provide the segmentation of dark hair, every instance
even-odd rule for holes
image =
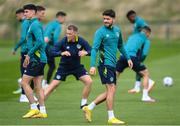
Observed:
[[[37,9],[35,5],[33,4],[28,4],[26,5],[23,6],[24,11],[25,9],[30,10],[35,10],[33,11],[37,12]]]
[[[20,9],[17,9],[15,13],[17,14],[21,13],[24,13],[24,10],[22,8],[18,8]]]
[[[131,10],[127,12],[126,16],[127,18],[132,15],[137,13],[133,10]]]
[[[66,13],[62,11],[58,11],[56,14],[56,17],[61,16],[66,16]]]
[[[111,9],[107,9],[109,10],[105,10],[102,14],[104,16],[109,16],[113,18],[117,17],[116,16],[115,11]]]
[[[78,31],[78,27],[74,25],[70,24],[72,25],[68,25],[67,29],[70,30],[72,30],[76,32]]]
[[[39,11],[45,11],[46,10],[45,7],[41,6],[42,5],[37,5],[36,7],[38,12]]]
[[[149,26],[145,26],[141,28],[141,30],[145,30],[149,32],[151,32],[151,28]]]

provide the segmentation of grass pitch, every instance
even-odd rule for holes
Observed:
[[[140,101],[141,97],[141,93],[132,95],[127,93],[127,90],[133,87],[134,83],[135,74],[130,70],[126,70],[121,76],[118,80],[118,85],[115,102],[114,111],[116,116],[127,123],[127,125],[176,125],[180,124],[180,81],[179,77],[180,73],[180,44],[176,41],[170,42],[166,42],[158,40],[153,40],[152,47],[148,58],[145,63],[149,69],[151,78],[156,81],[156,85],[154,89],[150,95],[158,101],[155,103],[144,103]],[[29,107],[27,103],[18,103],[19,95],[13,95],[11,92],[17,88],[17,80],[20,76],[19,67],[19,55],[13,56],[11,54],[11,48],[8,46],[0,46],[0,124],[3,125],[91,125],[107,125],[107,117],[106,104],[104,103],[96,107],[93,111],[93,119],[92,123],[88,123],[84,120],[83,113],[79,108],[81,96],[81,93],[83,85],[72,76],[68,77],[66,82],[60,84],[56,91],[52,93],[52,94],[46,102],[47,111],[49,117],[46,119],[22,119],[21,117],[28,111]],[[93,84],[92,91],[89,98],[88,102],[92,101],[98,94],[104,91],[104,87],[100,84],[100,80],[98,75],[93,78]],[[172,87],[164,87],[162,83],[162,79],[166,76],[170,76],[174,79],[174,83]],[[83,62],[88,70],[89,68],[89,57],[83,58]],[[57,58],[57,63],[59,60]]]

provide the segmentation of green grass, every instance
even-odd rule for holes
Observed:
[[[118,80],[118,86],[116,94],[115,105],[114,110],[117,117],[127,122],[128,125],[176,125],[180,124],[180,97],[179,93],[180,89],[180,81],[179,77],[180,73],[179,69],[180,59],[180,43],[177,41],[169,42],[165,42],[161,40],[153,40],[152,46],[150,54],[146,62],[148,68],[150,72],[151,78],[156,81],[156,85],[151,95],[151,96],[158,101],[155,103],[143,103],[140,101],[141,97],[141,93],[133,95],[127,93],[127,90],[133,87],[134,79],[135,75],[132,71],[128,70],[125,71]],[[19,56],[11,56],[11,48],[8,46],[0,46],[0,113],[0,124],[3,125],[68,125],[91,125],[84,120],[82,111],[79,109],[79,105],[81,97],[81,93],[83,85],[72,76],[68,77],[66,82],[62,83],[57,89],[49,98],[46,102],[46,105],[49,117],[46,119],[21,119],[22,115],[26,113],[29,108],[28,103],[19,103],[18,101],[19,95],[13,95],[11,92],[17,88],[17,79],[20,75],[18,65],[19,67]],[[95,108],[93,112],[93,120],[92,125],[103,125],[107,124],[107,113],[105,103],[103,103]],[[92,91],[89,98],[89,102],[93,100],[96,96],[104,90],[104,87],[100,84],[100,80],[98,75],[93,78],[93,86]],[[174,79],[174,83],[172,87],[164,87],[162,83],[163,76],[170,76]],[[84,63],[87,69],[89,69],[89,57],[83,59],[83,63]]]

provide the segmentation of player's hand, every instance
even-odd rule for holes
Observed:
[[[25,55],[25,61],[24,59],[23,67],[25,67],[26,68],[30,62],[30,57],[27,55]]]
[[[46,43],[50,42],[49,41],[49,38],[48,37],[44,37],[45,44]]]
[[[61,56],[71,56],[70,52],[69,51],[65,51],[61,53]]]
[[[86,52],[88,51],[82,50],[80,51],[78,52],[80,53],[78,53],[80,57],[85,56],[89,53]]]
[[[133,68],[133,64],[132,60],[128,60],[128,66],[132,69]]]
[[[91,67],[89,72],[91,76],[92,75],[95,75],[96,73],[96,68],[95,67]]]

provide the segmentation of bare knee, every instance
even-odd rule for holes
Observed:
[[[149,77],[149,71],[146,69],[142,71],[140,71],[140,74],[144,77]]]

